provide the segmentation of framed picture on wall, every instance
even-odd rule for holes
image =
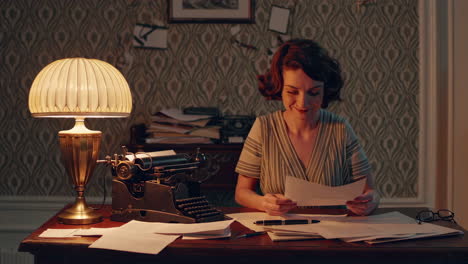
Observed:
[[[233,24],[242,23],[254,23],[254,0],[168,0],[168,23],[224,23],[228,24],[233,23]]]

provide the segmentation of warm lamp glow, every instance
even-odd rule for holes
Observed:
[[[132,106],[132,100],[129,86],[122,74],[113,66],[101,60],[80,58],[71,58],[56,61],[46,66],[37,76],[33,82],[29,95],[29,108],[33,117],[43,117],[76,118],[76,123],[72,129],[58,132],[63,161],[68,173],[72,178],[74,187],[77,193],[76,200],[74,204],[58,216],[59,220],[66,224],[88,224],[102,221],[102,216],[87,205],[84,197],[85,187],[93,173],[100,148],[101,132],[89,130],[84,123],[84,118],[126,117],[130,114]]]
[[[32,85],[29,96],[29,109],[34,117],[74,117],[78,116],[91,117],[127,117],[131,111],[132,105],[130,89],[123,75],[114,67],[106,62],[94,59],[76,58],[69,58],[56,61],[46,66],[37,76]]]

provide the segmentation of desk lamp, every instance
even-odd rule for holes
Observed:
[[[63,163],[70,177],[71,175],[76,195],[75,203],[57,217],[63,224],[89,224],[102,221],[102,216],[87,205],[84,195],[86,185],[89,181],[95,167],[100,148],[101,132],[90,130],[85,126],[84,118],[111,118],[128,117],[132,107],[132,98],[128,84],[122,74],[114,67],[106,62],[94,59],[78,58],[68,58],[55,61],[48,65],[38,74],[33,82],[29,95],[29,108],[33,117],[75,118],[75,125],[72,129],[58,132]]]

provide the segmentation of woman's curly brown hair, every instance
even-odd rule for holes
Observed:
[[[328,55],[327,51],[314,41],[305,39],[295,39],[286,42],[277,50],[272,59],[270,71],[263,75],[258,75],[259,85],[259,90],[263,96],[270,100],[281,100],[281,96],[283,88],[283,69],[301,69],[311,78],[316,81],[324,82],[324,95],[322,104],[322,108],[327,108],[329,103],[333,101],[340,101],[340,91],[343,85],[343,80],[341,76],[341,71],[339,63]]]

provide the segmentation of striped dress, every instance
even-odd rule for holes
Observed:
[[[313,148],[314,149],[306,166],[303,165],[289,138],[285,121],[283,117],[283,112],[279,111],[257,118],[245,142],[235,172],[245,176],[259,179],[262,193],[279,193],[284,194],[284,184],[286,176],[291,176],[312,182],[332,186],[337,186],[349,183],[355,178],[368,175],[370,171],[370,166],[353,130],[349,123],[343,118],[325,110],[321,109],[319,119],[317,136]]]

